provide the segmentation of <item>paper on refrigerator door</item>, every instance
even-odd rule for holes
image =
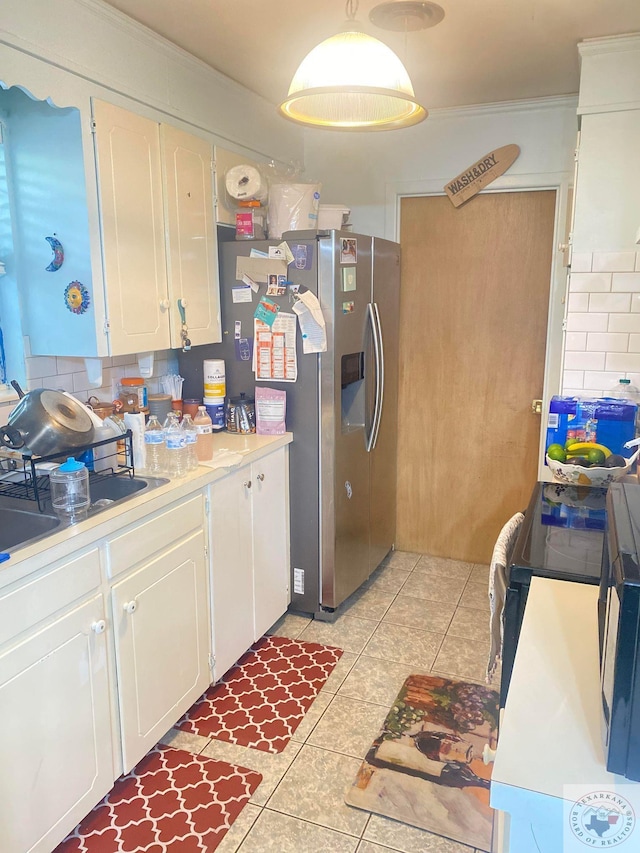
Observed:
[[[293,306],[293,310],[298,316],[300,324],[303,342],[303,350],[304,354],[325,352],[327,348],[326,326],[319,301],[313,292],[307,290],[302,293],[298,292],[298,297]]]
[[[271,326],[254,317],[254,339],[253,364],[257,381],[272,381],[295,382],[297,378],[296,331],[296,315],[280,312]]]

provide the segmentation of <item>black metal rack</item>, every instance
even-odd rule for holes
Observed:
[[[132,478],[135,473],[133,462],[132,431],[128,430],[122,434],[59,453],[42,456],[22,455],[22,467],[6,471],[0,480],[0,495],[37,502],[39,511],[44,511],[43,503],[50,488],[48,471],[37,470],[44,464],[54,462],[62,463],[71,456],[85,462],[89,469],[90,483],[96,479],[127,475]],[[93,470],[96,448],[107,448],[99,457],[100,471]]]

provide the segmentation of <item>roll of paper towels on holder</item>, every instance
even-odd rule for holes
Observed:
[[[266,201],[268,194],[268,188],[265,180],[260,172],[256,167],[249,165],[239,165],[231,168],[227,171],[225,181],[227,193],[233,198],[239,200],[257,200],[261,202]]]

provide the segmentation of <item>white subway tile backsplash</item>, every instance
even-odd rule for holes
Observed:
[[[589,308],[589,299],[590,297],[588,293],[570,293],[568,298],[567,307],[569,311],[576,312],[588,312]]]
[[[566,330],[572,332],[576,331],[593,332],[606,332],[608,325],[608,314],[604,313],[577,313],[569,312],[567,315]]]
[[[640,271],[640,252],[636,252],[636,258],[635,269],[636,271]]]
[[[605,364],[607,371],[611,370],[616,371],[617,375],[615,381],[626,373],[636,372],[640,372],[640,353],[613,353],[607,353]]]
[[[54,375],[57,373],[56,366],[56,361],[55,357],[43,356],[32,357],[26,360],[26,374],[28,380],[37,379],[46,376]]]
[[[594,352],[627,352],[629,341],[629,335],[618,333],[599,333],[596,332],[587,334],[587,351]]]
[[[620,377],[620,375],[615,368],[611,369],[607,362],[607,369],[603,372],[585,372],[584,379],[584,384],[585,388],[594,389],[598,389],[600,394],[605,390],[613,388]]]
[[[586,332],[567,332],[565,336],[565,349],[568,351],[581,351],[586,349],[586,344],[587,336]]]
[[[640,334],[630,334],[629,341],[628,352],[640,352]]]
[[[584,373],[581,371],[565,370],[563,374],[563,386],[570,386],[574,388],[582,388],[584,384]]]
[[[599,371],[605,369],[605,352],[575,352],[565,351],[564,369],[569,370],[592,370]]]
[[[593,254],[592,263],[592,272],[630,272],[634,271],[635,259],[635,252],[619,252],[603,253],[597,252]]]
[[[631,297],[629,293],[593,293],[589,295],[589,312],[619,312],[621,313],[630,311]]]
[[[640,292],[640,272],[621,273],[613,273],[611,290],[614,292],[626,292],[635,293]]]
[[[116,356],[112,357],[112,366],[121,366],[133,364],[137,364],[137,359],[135,355],[125,355],[123,356]]]
[[[611,281],[612,277],[610,273],[577,273],[571,272],[570,277],[569,288],[570,292],[584,292],[588,293],[603,292],[610,292],[611,288]]]
[[[80,358],[64,357],[56,357],[56,372],[62,374],[76,373],[84,370],[84,359]]]
[[[614,313],[609,315],[609,322],[608,331],[613,332],[640,333],[640,314],[631,314],[633,313],[619,314]]]
[[[571,256],[571,272],[590,272],[592,268],[592,253],[579,253],[573,252]]]

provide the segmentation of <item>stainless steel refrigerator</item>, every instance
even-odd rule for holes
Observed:
[[[398,407],[398,320],[400,273],[400,247],[396,243],[349,232],[290,232],[284,235],[296,258],[287,271],[287,280],[318,295],[326,323],[327,351],[320,354],[304,354],[300,329],[297,334],[297,382],[258,382],[287,392],[287,428],[295,435],[290,448],[291,563],[292,609],[327,617],[367,579],[391,549],[395,542],[397,421]],[[228,396],[252,395],[257,382],[250,363],[235,339],[239,327],[243,338],[253,336],[253,317],[259,298],[267,292],[263,283],[251,303],[234,301],[233,289],[242,283],[236,280],[237,257],[248,257],[252,248],[265,252],[282,241],[221,241],[220,246],[220,276],[223,343],[197,347],[178,356],[186,396],[202,396],[203,358],[224,358]],[[292,312],[292,288],[288,285],[286,295],[269,297],[285,311]]]

